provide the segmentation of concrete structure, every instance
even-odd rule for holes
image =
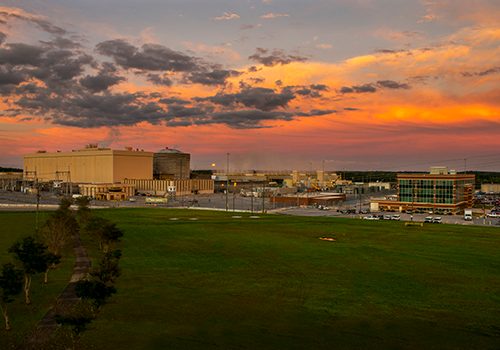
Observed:
[[[154,195],[165,196],[169,194],[179,196],[195,194],[209,194],[214,193],[214,181],[206,179],[169,180],[132,179],[125,179],[124,183],[134,186],[137,192],[149,193]]]
[[[20,189],[22,182],[23,177],[23,173],[21,172],[0,172],[0,189],[4,190],[8,190],[15,191]]]
[[[114,150],[107,148],[98,148],[97,145],[89,145],[85,149],[68,152],[63,152],[49,153],[42,151],[35,153],[24,155],[24,173],[26,179],[32,179],[37,178],[39,182],[57,181],[79,183],[118,183],[127,178],[134,178],[153,179],[153,153],[136,150],[129,148],[125,150]]]
[[[134,195],[135,193],[135,186],[131,185],[123,184],[83,184],[79,185],[80,195],[91,197],[98,200],[125,200]]]
[[[463,211],[463,209],[472,207],[473,203],[473,198],[475,175],[457,174],[453,171],[449,172],[445,169],[441,167],[432,168],[429,174],[397,174],[398,192],[396,200],[389,199],[377,200],[372,200],[371,208],[375,210],[377,208],[383,211],[406,211],[427,212],[429,211],[447,213],[457,213]]]
[[[190,179],[190,154],[181,152],[181,151],[174,149],[166,148],[154,153],[153,160],[153,173],[155,179],[167,180]]]
[[[500,193],[500,184],[481,184],[481,192],[490,193]]]
[[[346,195],[342,193],[323,193],[314,195],[310,194],[298,194],[294,196],[274,196],[270,198],[271,203],[275,206],[293,206],[326,205],[332,205],[346,200]]]

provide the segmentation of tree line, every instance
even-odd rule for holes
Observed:
[[[62,199],[57,210],[50,215],[43,226],[35,234],[23,238],[15,242],[8,250],[13,256],[13,261],[2,265],[0,277],[0,305],[6,330],[11,330],[12,326],[9,318],[8,305],[13,302],[23,293],[25,305],[32,304],[31,293],[33,277],[39,274],[44,274],[43,283],[49,283],[49,277],[50,271],[58,267],[68,244],[78,239],[80,234],[87,235],[99,247],[100,257],[96,266],[92,268],[86,276],[75,284],[75,293],[81,300],[69,310],[65,310],[56,315],[56,322],[61,325],[63,329],[69,329],[74,349],[81,334],[95,317],[100,309],[112,295],[116,293],[115,282],[120,274],[119,261],[123,252],[117,248],[123,233],[113,222],[98,216],[94,216],[89,207],[90,201],[85,197],[75,198],[76,210],[71,209],[74,200],[67,198]]]

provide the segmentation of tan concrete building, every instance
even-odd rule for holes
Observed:
[[[81,195],[97,199],[98,200],[125,200],[132,196],[134,196],[135,192],[135,188],[133,185],[121,184],[79,184],[79,190]]]
[[[500,184],[481,184],[481,191],[487,193],[500,193]]]
[[[24,174],[25,178],[30,179],[36,178],[40,181],[58,181],[78,183],[120,183],[126,178],[153,179],[153,153],[136,150],[129,148],[125,150],[114,150],[107,148],[99,148],[95,145],[91,145],[81,150],[74,150],[70,152],[60,152],[50,153],[41,151],[36,153],[28,154],[24,156]]]
[[[174,194],[178,196],[197,194],[209,194],[214,193],[214,181],[209,179],[198,179],[176,180],[158,180],[136,179],[124,179],[124,184],[133,185],[137,191],[141,192],[150,193],[155,195],[164,196],[168,194]]]

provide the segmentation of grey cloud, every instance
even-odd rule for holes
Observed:
[[[160,103],[169,104],[175,104],[182,105],[189,104],[190,102],[186,100],[178,98],[172,97],[168,97],[170,98],[163,98],[159,100]]]
[[[118,76],[112,72],[104,69],[100,71],[97,75],[92,76],[88,75],[81,79],[80,80],[80,84],[89,90],[95,92],[100,92],[106,90],[110,87],[119,83],[120,82],[125,80],[125,78]]]
[[[156,85],[170,86],[173,85],[173,82],[167,75],[163,74],[163,75],[152,73],[148,73],[146,76],[148,81],[149,81]]]
[[[22,82],[26,79],[26,75],[23,72],[16,69],[7,65],[3,65],[5,66],[0,66],[0,85],[11,85],[15,86]]]
[[[190,71],[194,71],[198,69],[198,65],[195,58],[173,50],[161,45],[153,44],[144,44],[140,49],[121,39],[116,39],[102,42],[97,45],[96,49],[98,53],[110,57],[119,65],[124,68],[129,69],[133,68],[141,70],[164,71],[183,72]]]
[[[23,11],[19,11],[18,9],[12,9],[10,12],[8,8],[4,8],[3,10],[0,10],[0,16],[4,21],[4,22],[8,19],[12,18],[30,22],[34,24],[44,31],[51,34],[62,35],[66,34],[66,30],[51,23],[47,20],[39,16],[34,15]]]
[[[408,84],[404,83],[399,83],[395,81],[389,80],[380,80],[382,81],[377,81],[377,85],[380,87],[392,89],[409,89],[410,87]]]
[[[0,64],[22,65],[26,65],[37,66],[41,64],[42,58],[42,54],[46,51],[44,48],[37,46],[20,43],[13,43],[4,45],[4,47],[0,48]]]
[[[500,67],[494,67],[486,70],[474,72],[461,72],[462,76],[467,77],[482,76],[486,76],[491,74],[500,73]]]
[[[231,106],[240,104],[246,107],[253,107],[264,111],[268,111],[280,107],[284,107],[292,100],[296,97],[289,91],[283,91],[279,93],[272,89],[257,87],[252,88],[243,88],[240,92],[233,94],[228,94],[220,93],[214,96],[204,99],[223,106]]]
[[[328,91],[328,86],[323,84],[311,84],[309,87],[314,90],[321,91]]]
[[[215,69],[210,71],[197,71],[192,73],[187,77],[188,81],[205,85],[221,85],[225,84],[227,78],[241,75],[241,73],[234,70]]]
[[[376,92],[377,89],[371,84],[362,84],[364,85],[360,85],[348,87],[347,86],[341,87],[340,92],[344,94],[351,93],[372,93]]]
[[[279,64],[282,65],[288,64],[294,62],[303,62],[307,60],[307,58],[302,56],[294,55],[289,55],[285,54],[283,50],[275,49],[271,51],[267,49],[261,48],[257,48],[256,53],[248,57],[251,60],[253,60],[266,66],[274,66]]]
[[[6,40],[7,36],[5,33],[1,32],[0,33],[0,45]]]
[[[342,108],[346,111],[356,111],[360,110],[359,108],[351,107],[344,107],[346,108]]]

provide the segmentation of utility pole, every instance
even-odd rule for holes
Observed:
[[[35,232],[38,232],[39,228],[39,212],[40,198],[41,196],[40,191],[40,187],[38,183],[38,179],[36,175],[36,170],[35,172],[35,179],[36,197],[36,213]]]
[[[262,213],[265,213],[265,186],[267,178],[267,176],[264,182],[263,181],[262,197]]]
[[[230,153],[227,153],[226,166],[226,189],[225,202],[225,206],[227,212],[228,210],[228,200],[229,182],[229,159]]]
[[[251,192],[251,212],[253,215],[254,207],[253,201],[254,195],[254,189],[252,185]]]

